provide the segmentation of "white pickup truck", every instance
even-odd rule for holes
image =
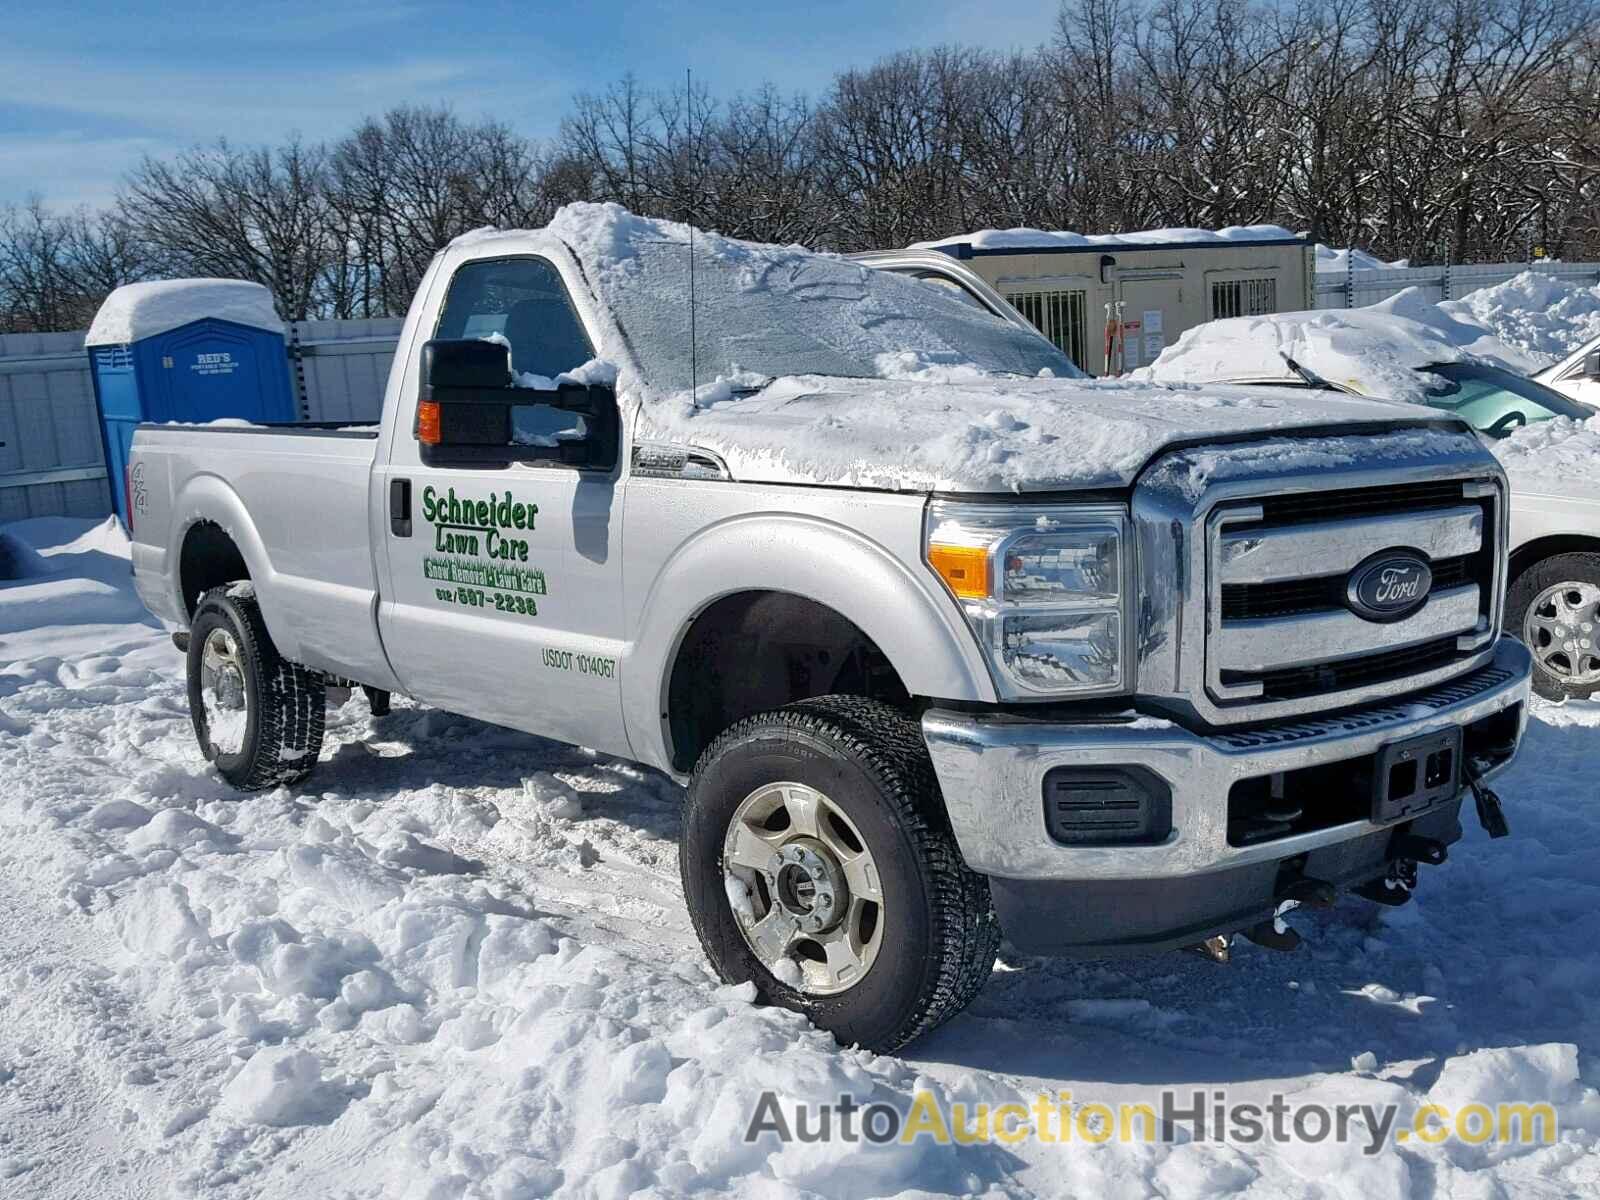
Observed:
[[[298,782],[316,765],[327,688],[362,685],[380,706],[390,694],[643,762],[687,784],[680,862],[690,916],[716,971],[806,1013],[845,1042],[892,1049],[962,1009],[989,976],[1002,932],[1019,952],[1097,956],[1198,946],[1221,958],[1235,931],[1279,949],[1297,940],[1275,917],[1293,903],[1326,904],[1345,886],[1390,904],[1407,900],[1420,863],[1443,862],[1467,794],[1494,834],[1505,822],[1486,780],[1514,755],[1525,721],[1530,655],[1499,632],[1506,560],[1506,481],[1469,429],[1449,417],[1375,402],[1249,389],[1175,389],[1086,380],[1044,339],[944,290],[832,256],[733,241],[601,206],[574,205],[542,231],[468,234],[437,255],[405,321],[378,428],[141,427],[131,457],[133,559],[138,592],[187,649],[193,723],[202,749],[243,790]]]

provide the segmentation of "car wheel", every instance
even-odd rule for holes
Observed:
[[[690,914],[703,947],[719,975],[728,982],[754,981],[763,1000],[803,1012],[843,1043],[888,1052],[942,1023],[967,1005],[991,973],[1000,935],[985,878],[966,868],[950,831],[919,725],[894,708],[865,698],[830,695],[747,718],[723,733],[702,756],[690,786],[679,858]]]
[[[1538,561],[1521,572],[1507,592],[1506,629],[1527,644],[1535,660],[1533,686],[1540,695],[1552,699],[1586,698],[1600,691],[1600,553],[1563,553]]]
[[[323,676],[282,659],[269,637],[249,584],[235,584],[210,590],[201,600],[192,619],[187,656],[188,695],[193,726],[202,751],[229,783],[246,792],[299,782],[312,772],[320,754],[324,731],[326,694]]]

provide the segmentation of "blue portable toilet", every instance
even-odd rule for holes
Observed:
[[[182,279],[125,285],[113,291],[102,305],[85,340],[101,424],[113,509],[127,523],[125,474],[135,426],[143,422],[207,423],[225,417],[263,424],[293,422],[297,417],[283,324],[265,287],[244,281],[217,279]]]

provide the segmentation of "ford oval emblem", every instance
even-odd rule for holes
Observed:
[[[1348,577],[1346,595],[1348,607],[1359,616],[1374,622],[1387,622],[1402,619],[1426,603],[1432,584],[1432,573],[1428,561],[1415,552],[1390,550],[1373,556],[1359,564]]]

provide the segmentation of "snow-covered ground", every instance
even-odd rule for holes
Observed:
[[[969,1012],[893,1059],[840,1049],[796,1016],[751,1005],[747,988],[719,986],[700,961],[676,882],[677,788],[667,779],[616,761],[399,702],[390,718],[373,719],[359,700],[331,713],[325,763],[306,789],[239,798],[214,776],[193,746],[177,652],[143,615],[128,586],[126,545],[115,526],[44,520],[6,527],[1,542],[0,657],[0,1195],[33,1198],[217,1196],[368,1197],[1036,1195],[1057,1196],[1459,1197],[1596,1195],[1599,1191],[1600,875],[1600,705],[1537,706],[1523,757],[1501,783],[1514,837],[1491,844],[1475,826],[1408,908],[1378,912],[1356,903],[1292,919],[1309,943],[1290,956],[1241,945],[1227,968],[1188,955],[1081,964],[1007,957]],[[1165,1087],[1226,1089],[1233,1100],[1398,1102],[1404,1121],[1423,1103],[1548,1099],[1560,1111],[1560,1141],[1540,1147],[1393,1142],[1369,1157],[1353,1145],[1023,1143],[1017,1146],[746,1145],[742,1137],[761,1091],[831,1102],[841,1093],[906,1108],[919,1088],[951,1100],[999,1102],[1070,1091],[1074,1103],[1148,1099]]]

